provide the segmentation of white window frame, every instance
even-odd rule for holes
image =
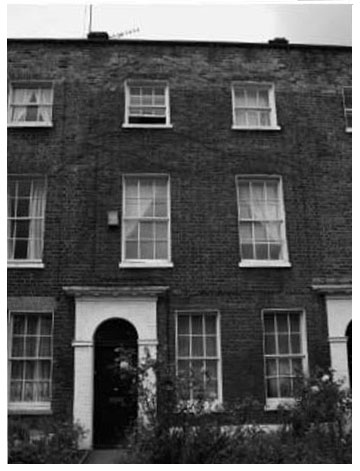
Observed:
[[[264,384],[265,406],[265,410],[275,410],[280,406],[291,405],[295,403],[295,397],[288,397],[268,398],[267,395],[266,372],[266,358],[295,358],[302,359],[303,373],[304,377],[308,376],[309,372],[308,358],[307,341],[306,316],[305,310],[302,308],[265,308],[261,310],[262,333],[263,343],[263,372]],[[300,354],[295,354],[291,353],[287,354],[265,354],[265,329],[264,316],[269,313],[275,314],[278,313],[298,314],[300,319],[301,349],[302,350]]]
[[[248,268],[257,268],[290,267],[292,266],[289,261],[289,257],[286,233],[286,221],[283,186],[282,181],[282,177],[278,175],[249,174],[240,175],[235,176],[236,193],[238,213],[238,226],[239,244],[240,258],[239,267]],[[282,223],[281,228],[281,235],[283,243],[283,259],[279,260],[271,260],[243,259],[241,257],[241,246],[240,225],[241,221],[240,208],[240,199],[238,181],[241,180],[245,180],[250,181],[254,180],[258,181],[273,180],[278,180],[278,188],[280,199],[280,214]]]
[[[53,116],[54,94],[54,83],[51,81],[12,81],[9,88],[8,105],[8,112],[7,127],[43,127],[47,128],[53,126]],[[14,89],[38,89],[36,90],[45,89],[49,89],[51,92],[51,101],[48,103],[32,105],[26,105],[29,106],[48,106],[50,109],[50,121],[16,121],[12,120],[12,115],[13,107],[16,106],[13,102],[14,98]]]
[[[20,413],[24,412],[35,413],[51,413],[52,390],[53,384],[54,344],[54,314],[53,310],[41,310],[13,309],[8,311],[8,387],[8,411],[11,413]],[[13,316],[17,314],[28,315],[35,315],[37,316],[42,315],[51,315],[52,324],[51,327],[51,356],[48,358],[51,363],[50,372],[50,400],[41,402],[27,402],[23,401],[21,402],[10,401],[11,373],[12,352],[13,330]],[[36,361],[39,357],[29,357],[29,360]],[[22,357],[22,361],[26,361],[27,357]]]
[[[170,174],[156,174],[146,173],[144,174],[123,174],[122,179],[122,217],[121,240],[121,261],[119,264],[119,268],[170,268],[174,266],[171,260],[171,207]],[[152,179],[161,178],[167,178],[167,190],[168,212],[166,218],[161,218],[164,220],[166,219],[168,223],[168,259],[126,259],[126,252],[125,225],[125,221],[130,218],[125,217],[125,195],[126,179],[128,178],[135,178],[139,179],[146,178]],[[145,218],[149,221],[155,221],[155,218]],[[138,217],[133,220],[141,221],[142,218]]]
[[[236,82],[232,82],[231,88],[232,98],[232,113],[233,117],[232,128],[234,130],[251,130],[270,131],[274,131],[279,130],[282,128],[277,125],[276,103],[275,98],[275,87],[273,83],[265,82],[245,81],[247,82],[234,81]],[[237,125],[236,123],[235,90],[238,88],[247,88],[268,89],[269,107],[265,109],[270,111],[270,126],[247,126]],[[250,108],[244,107],[240,107],[246,110]],[[254,108],[255,110],[261,108]]]
[[[170,121],[170,97],[169,84],[167,81],[159,80],[127,80],[124,85],[125,93],[125,102],[124,119],[123,128],[151,128],[156,129],[171,128],[173,127]],[[130,101],[130,87],[149,88],[164,88],[165,94],[165,106],[166,110],[165,119],[165,123],[130,123],[129,121],[130,113],[129,115]]]
[[[45,228],[46,210],[48,182],[47,181],[47,176],[38,174],[9,174],[8,179],[10,180],[15,179],[24,180],[30,180],[30,181],[43,179],[44,183],[44,213],[41,219],[43,220],[42,229],[42,241],[43,247],[42,251],[41,258],[37,259],[23,258],[25,259],[9,258],[7,260],[7,268],[22,268],[41,269],[45,266],[42,260],[43,260]],[[30,216],[21,218],[19,219],[27,220],[31,220]],[[8,213],[8,225],[10,218]],[[14,218],[14,219],[18,220],[19,218]]]
[[[345,131],[351,133],[352,131],[352,127],[350,126],[348,126],[348,117],[349,115],[352,116],[352,108],[348,108],[346,105],[345,90],[348,89],[352,90],[352,86],[344,86],[342,90],[343,99],[343,103],[345,122],[346,124]]]
[[[188,309],[184,310],[175,310],[175,359],[176,357],[175,365],[176,377],[178,377],[178,360],[190,360],[188,359],[217,361],[217,368],[218,396],[216,400],[210,401],[205,401],[205,406],[209,406],[209,409],[215,411],[223,404],[223,387],[222,364],[221,339],[221,318],[219,310],[209,309]],[[216,335],[217,341],[216,345],[217,349],[217,357],[208,357],[204,356],[200,357],[191,357],[191,340],[190,343],[190,353],[189,357],[179,357],[178,346],[178,316],[185,315],[191,316],[203,314],[204,316],[209,315],[216,315]],[[190,399],[187,405],[191,407],[197,401],[193,399]],[[202,339],[206,339],[204,335]]]

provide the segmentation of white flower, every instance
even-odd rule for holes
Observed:
[[[323,383],[324,382],[328,382],[330,379],[329,375],[325,374],[324,374],[321,379]]]
[[[128,362],[123,360],[122,362],[121,360],[119,367],[120,365],[120,369],[127,370],[129,369],[129,364]]]
[[[311,387],[311,391],[314,393],[316,393],[320,391],[319,387],[316,385],[315,385]]]

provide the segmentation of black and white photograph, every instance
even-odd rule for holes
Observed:
[[[336,464],[352,464],[352,29],[354,6],[351,1],[175,1],[23,2],[7,2],[7,156],[7,277],[7,378],[7,464]]]

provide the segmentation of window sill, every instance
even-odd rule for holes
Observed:
[[[175,265],[172,262],[168,261],[125,261],[119,263],[119,268],[171,268]]]
[[[9,128],[28,127],[35,127],[48,128],[53,127],[53,123],[35,122],[22,122],[16,123],[11,122],[7,124],[8,129]]]
[[[9,261],[8,259],[7,266],[9,268],[32,268],[41,269],[45,267],[44,263],[40,261],[32,260],[21,260],[17,261],[13,260]]]
[[[122,126],[122,128],[130,128],[128,129],[135,128],[142,128],[147,129],[145,128],[154,129],[169,129],[173,128],[173,125],[171,124],[128,124],[124,123]]]
[[[285,268],[290,267],[293,265],[289,262],[285,261],[270,261],[246,260],[248,261],[243,261],[239,262],[239,267],[244,268]]]
[[[280,407],[286,408],[288,407],[292,407],[295,403],[295,399],[290,397],[288,398],[278,398],[268,399],[266,400],[266,404],[264,408],[265,411],[275,411]]]
[[[54,412],[52,412],[50,403],[10,403],[8,406],[8,415],[18,415],[22,414],[33,415],[50,415]]]
[[[232,125],[231,129],[233,130],[246,131],[277,131],[281,130],[281,127],[279,126],[262,126],[264,127],[259,126],[255,126],[251,127],[251,126],[246,127],[242,126],[238,126]]]

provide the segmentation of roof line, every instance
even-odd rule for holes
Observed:
[[[224,46],[272,48],[290,49],[295,48],[310,48],[351,49],[352,46],[342,45],[320,44],[287,43],[289,44],[277,43],[247,42],[225,41],[174,39],[163,39],[159,40],[147,39],[97,39],[77,38],[7,38],[8,43],[16,42],[35,43],[41,42],[50,43],[70,43],[88,44],[86,45],[95,44],[97,45],[102,44],[110,45],[121,44],[134,44],[151,45],[155,44],[162,45],[171,45],[178,44],[183,45],[216,46]]]

